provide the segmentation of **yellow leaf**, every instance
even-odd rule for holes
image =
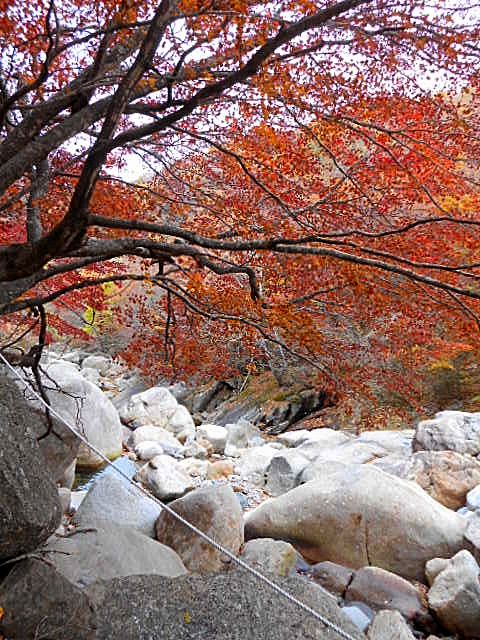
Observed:
[[[185,624],[189,624],[191,621],[191,617],[188,611],[185,611],[184,614],[184,620]]]

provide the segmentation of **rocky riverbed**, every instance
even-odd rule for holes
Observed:
[[[214,420],[221,412],[194,414],[183,385],[146,387],[137,377],[103,355],[49,353],[44,361],[45,385],[53,407],[123,472],[121,476],[111,466],[101,471],[101,460],[54,418],[50,429],[36,399],[9,376],[0,380],[0,434],[2,449],[0,512],[0,587],[0,632],[6,639],[161,638],[329,638],[340,636],[255,580],[138,491],[139,484],[244,561],[268,575],[353,637],[374,640],[411,640],[415,638],[480,638],[480,415],[449,410],[402,431],[369,431],[357,436],[332,429],[294,430],[272,437],[241,416],[233,422]]]

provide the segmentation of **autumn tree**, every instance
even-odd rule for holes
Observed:
[[[46,323],[63,332],[74,331],[52,306],[61,303],[78,312],[106,307],[106,283],[133,283],[131,299],[138,311],[116,309],[122,323],[136,317],[146,333],[136,333],[137,354],[156,348],[171,360],[197,366],[199,349],[215,369],[228,362],[225,345],[246,363],[269,354],[266,343],[303,358],[331,384],[337,385],[359,365],[367,377],[374,364],[370,353],[391,354],[413,361],[428,352],[454,353],[472,347],[472,334],[479,329],[478,248],[478,112],[477,100],[480,17],[472,0],[438,0],[434,6],[419,0],[277,1],[273,3],[194,0],[152,2],[42,2],[36,6],[17,0],[1,4],[0,33],[0,313],[8,322],[7,345],[33,325],[40,327],[40,348],[46,338]],[[130,173],[140,165],[148,180],[131,180]]]

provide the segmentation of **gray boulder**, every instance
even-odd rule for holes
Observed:
[[[104,640],[150,640],[154,638],[189,640],[196,638],[204,640],[290,640],[301,638],[312,640],[339,640],[339,635],[262,583],[243,571],[231,571],[221,574],[179,577],[173,580],[150,576],[138,576],[97,583],[86,591],[98,610],[98,637]],[[280,585],[357,640],[366,639],[345,616],[334,600],[313,584],[295,576],[286,578],[276,578]]]
[[[30,420],[29,427],[33,430],[36,437],[43,457],[55,482],[61,484],[75,463],[80,447],[80,441],[76,435],[69,429],[65,426],[63,422],[53,416],[51,418],[52,424],[50,429],[45,417],[45,412],[39,409],[34,412],[38,414],[38,419]]]
[[[243,531],[242,510],[231,487],[227,485],[213,485],[198,489],[168,505],[178,514],[233,553],[237,555],[243,542]],[[218,571],[222,570],[231,561],[167,512],[163,511],[159,516],[156,526],[157,540],[169,546],[177,552],[189,570],[197,572]]]
[[[245,525],[245,539],[268,537],[290,541],[311,562],[327,560],[354,568],[370,565],[378,566],[408,579],[424,580],[424,566],[426,561],[435,556],[450,556],[464,547],[463,535],[466,525],[462,517],[436,502],[415,484],[389,475],[369,465],[336,466],[326,465],[318,479],[296,488],[281,496],[266,501],[247,515]]]
[[[469,413],[458,411],[441,411],[432,419],[419,422],[417,426],[413,443],[413,450],[448,450],[475,456],[480,453],[480,413]]]
[[[36,440],[29,428],[41,419],[31,409],[14,383],[3,375],[0,380],[0,561],[31,551],[47,539],[60,523],[62,512],[57,489],[49,469],[45,465]]]
[[[385,610],[377,613],[368,631],[368,640],[416,640],[411,630],[400,613],[396,611]]]
[[[74,520],[81,527],[92,527],[99,521],[107,520],[111,523],[131,527],[150,537],[155,537],[155,523],[161,511],[161,507],[148,498],[123,478],[112,471],[104,474],[96,480],[79,507]]]
[[[444,569],[438,573],[428,594],[428,602],[430,607],[435,613],[447,631],[459,634],[467,638],[480,638],[480,595],[479,566],[471,554],[464,549],[450,559]]]
[[[82,588],[96,581],[129,575],[150,574],[173,577],[185,574],[186,570],[179,556],[170,548],[142,534],[134,529],[105,521],[97,521],[94,527],[79,528],[67,537],[56,536],[50,540],[44,550],[45,556],[65,578],[78,587]]]
[[[97,637],[95,631],[95,614],[87,596],[77,587],[73,585],[50,564],[39,560],[29,559],[17,564],[0,585],[0,601],[3,614],[0,618],[0,637],[17,638],[23,640],[39,640],[43,638],[50,640],[92,640]]]
[[[303,471],[309,463],[309,460],[296,449],[287,449],[273,457],[266,471],[267,480],[266,485],[266,489],[269,494],[273,496],[277,496],[282,494],[297,486],[300,482],[301,475]]]

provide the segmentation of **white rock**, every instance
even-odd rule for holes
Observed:
[[[450,450],[477,456],[480,452],[480,413],[469,413],[458,411],[444,411],[436,414],[435,418],[419,422],[417,426],[413,446],[414,450]]]
[[[427,580],[429,586],[432,586],[433,583],[438,574],[442,571],[448,566],[449,560],[446,558],[433,558],[426,563],[425,568],[425,573]]]
[[[466,499],[466,505],[469,510],[473,511],[480,510],[480,484],[468,492]]]
[[[266,470],[274,456],[278,455],[278,451],[267,444],[263,446],[247,449],[241,456],[235,466],[235,473],[239,475],[244,479],[257,486],[264,486]]]
[[[368,640],[415,640],[415,637],[401,614],[397,611],[383,610],[376,614],[375,618],[368,631]]]
[[[305,429],[300,430],[283,432],[285,433],[278,435],[277,440],[284,445],[288,447],[297,447],[308,439],[311,432]]]
[[[99,386],[100,378],[100,374],[98,370],[91,368],[82,368],[80,372],[84,378],[93,384]]]
[[[366,631],[370,624],[374,616],[374,612],[368,607],[362,603],[352,603],[343,607],[342,608],[342,612],[348,616],[348,617],[353,623],[360,631]]]
[[[218,425],[210,424],[202,424],[197,429],[197,437],[202,438],[210,442],[213,447],[215,453],[223,454],[226,446],[228,432],[226,428]]]
[[[479,566],[471,554],[467,550],[462,550],[449,560],[446,567],[438,573],[428,594],[429,606],[435,613],[443,625],[449,632],[459,634],[463,637],[470,638],[480,638],[480,595]]]
[[[54,384],[49,380],[44,380],[48,396],[54,409],[70,424],[74,427],[94,446],[110,459],[116,459],[122,452],[122,428],[117,411],[105,394],[96,386],[88,381],[70,364],[60,363],[54,363],[46,367],[47,375],[58,385],[59,390],[53,388]],[[103,460],[81,443],[77,463],[77,468],[97,468],[103,464]]]
[[[154,442],[161,445],[163,452],[169,455],[177,457],[183,457],[183,446],[175,437],[172,433],[163,428],[151,425],[145,425],[134,430],[131,434],[127,444],[131,450],[136,451],[137,446],[142,443],[146,442],[150,443]]]
[[[71,492],[70,501],[70,506],[72,510],[77,511],[79,507],[85,498],[88,492],[85,490],[80,490],[78,491],[73,491]]]
[[[70,512],[71,498],[71,493],[70,489],[63,487],[59,487],[58,490],[60,502],[62,507],[62,511],[64,514]]]
[[[138,444],[135,448],[135,453],[138,459],[144,461],[148,461],[158,455],[161,455],[165,452],[162,446],[159,442],[151,441],[143,441]]]
[[[261,438],[261,433],[259,429],[249,422],[245,420],[240,420],[239,422],[226,425],[227,433],[227,440],[225,448],[225,455],[231,457],[240,457],[241,450],[253,445],[258,444],[258,439]]]
[[[104,376],[108,374],[112,367],[112,361],[108,358],[104,356],[97,356],[93,355],[89,356],[82,361],[82,369],[93,369],[99,371],[100,375]]]
[[[207,449],[198,442],[197,441],[193,441],[184,446],[183,453],[185,457],[192,457],[204,460],[208,458],[209,453]]]
[[[402,455],[404,453],[411,453],[412,443],[414,432],[413,428],[408,430],[390,431],[386,430],[378,431],[363,431],[356,441],[361,442],[375,443],[386,449],[389,453]]]
[[[363,464],[377,459],[386,456],[388,452],[384,448],[377,444],[372,442],[361,442],[353,440],[329,449],[324,449],[314,458],[309,466],[305,468],[302,478],[302,482],[307,482],[317,477],[317,469],[322,468],[324,463],[329,462],[335,462],[348,465],[353,464]],[[308,450],[306,443],[296,449],[301,454],[311,458],[313,449]]]
[[[175,459],[167,455],[160,455],[151,460],[137,473],[136,478],[143,484],[158,498],[162,500],[171,500],[182,496],[193,487],[192,481],[190,477],[179,465]]]
[[[154,387],[145,391],[132,395],[128,401],[120,410],[120,416],[125,423],[132,424],[137,427],[147,425],[153,425],[159,427],[167,428],[170,419],[174,414],[178,406],[178,402],[170,392],[166,388],[160,387]]]
[[[207,460],[203,460],[196,458],[186,458],[179,461],[178,464],[180,468],[192,477],[197,478],[205,479],[207,475],[210,464]]]
[[[178,405],[168,421],[166,428],[175,434],[176,437],[182,442],[190,442],[194,440],[196,431],[193,419],[186,407],[182,405]]]
[[[309,432],[309,436],[306,440],[306,442],[314,442],[325,447],[334,447],[347,442],[352,439],[352,436],[343,432],[329,428],[318,428]]]

